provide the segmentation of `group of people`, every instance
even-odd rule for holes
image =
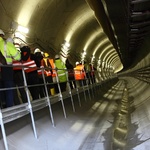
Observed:
[[[59,55],[55,55],[54,59],[50,58],[49,54],[42,52],[38,47],[32,52],[29,46],[24,46],[17,50],[13,42],[4,38],[5,34],[0,28],[0,96],[1,108],[10,107],[14,105],[17,105],[21,103],[25,103],[31,100],[35,100],[46,96],[45,83],[49,95],[51,95],[51,89],[54,89],[55,93],[63,92],[66,91],[68,81],[71,89],[78,87],[77,86],[81,86],[85,85],[87,80],[84,80],[90,78],[95,79],[94,74],[94,69],[89,65],[84,64],[77,62],[75,67],[70,63],[68,57],[64,63]],[[28,99],[27,95],[27,91],[29,91],[31,99]],[[87,81],[90,83],[91,79]],[[91,80],[93,81],[95,82],[95,80]]]

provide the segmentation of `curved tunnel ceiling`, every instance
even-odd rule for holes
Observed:
[[[97,61],[105,62],[108,66],[112,66],[115,70],[115,72],[120,71],[123,67],[122,63],[119,57],[118,53],[105,33],[101,25],[100,25],[95,17],[94,11],[88,5],[85,0],[67,1],[69,0],[57,0],[53,1],[43,0],[44,1],[36,0],[28,0],[24,1],[20,0],[16,1],[10,0],[2,0],[0,4],[0,8],[3,19],[4,25],[2,23],[1,27],[5,32],[10,33],[15,33],[15,25],[16,23],[22,26],[29,28],[29,32],[25,37],[24,41],[30,45],[33,51],[36,47],[40,47],[42,51],[48,52],[52,58],[57,53],[61,53],[61,47],[64,41],[69,42],[70,44],[70,51],[66,54],[62,53],[66,58],[68,54],[75,65],[75,61],[81,61],[83,52],[86,52],[85,60],[89,62],[93,61],[94,64],[97,65]],[[11,7],[13,4],[15,8]],[[7,36],[11,36],[8,33]]]

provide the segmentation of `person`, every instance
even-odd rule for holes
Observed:
[[[90,69],[91,71],[90,66],[85,60],[84,62],[84,69],[86,74],[87,84],[90,84]]]
[[[31,54],[31,52],[30,47],[26,46],[24,46],[20,48],[21,52],[21,59],[24,66],[24,69],[27,75],[27,83],[29,87],[28,88],[31,94],[32,98],[32,100],[40,99],[39,98],[39,93],[40,91],[38,86],[39,82],[39,80],[37,70],[37,66],[34,59],[35,59],[35,58],[34,54]]]
[[[41,84],[39,87],[40,92],[39,90],[40,99],[41,98],[45,97],[46,93],[45,92],[45,88],[43,84],[44,84],[44,82],[42,74],[42,69],[41,69],[43,58],[42,51],[38,48],[37,47],[34,51],[34,56],[33,54],[31,59],[33,59],[35,61],[36,65],[38,68],[37,73],[38,71],[39,83],[40,84]],[[46,73],[44,68],[43,72],[44,70],[44,76],[46,76]]]
[[[14,88],[14,104],[17,105],[23,102],[24,103],[28,102],[27,101],[27,96],[24,88],[20,88],[20,86],[24,86],[24,82],[22,73],[22,69],[23,63],[22,65],[21,61],[15,60],[14,59],[12,63],[13,67],[13,71],[14,83],[17,88],[18,86],[18,91],[20,92],[20,96],[21,96],[19,99],[19,95],[16,88],[15,90]],[[11,43],[15,45],[14,41],[13,39],[9,37],[6,41]]]
[[[53,59],[51,59],[48,53],[44,53],[44,56],[42,65],[44,66],[46,73],[46,82],[48,83],[47,87],[49,95],[54,95],[51,93],[51,89],[55,88],[53,87],[55,86],[51,83],[53,83],[53,78],[52,80],[54,71],[53,68],[54,70],[54,64]]]
[[[67,72],[65,64],[60,58],[60,55],[56,54],[58,55],[55,55],[55,61],[54,61],[57,72],[58,77],[60,85],[61,92],[62,92],[66,91],[67,81]],[[56,93],[60,92],[58,90],[58,89],[56,89]]]
[[[83,63],[76,62],[76,67],[74,69],[75,80],[79,82],[76,83],[78,83],[81,88],[82,86],[86,84],[84,83],[85,79],[85,76],[84,65],[81,64]]]
[[[74,74],[74,68],[72,64],[70,63],[68,58],[67,57],[66,62],[65,64],[68,71],[68,76],[70,87],[71,89],[76,88],[76,86]]]
[[[1,52],[0,50],[0,89],[4,88],[3,87],[2,84],[1,71],[1,67],[2,65],[6,65],[7,63],[5,58]],[[4,99],[5,101],[5,96],[3,91],[0,91],[0,108],[3,108],[4,104],[5,106],[5,102]]]
[[[93,65],[93,64],[90,63],[89,65],[90,67],[90,77],[92,84],[96,83],[95,74],[96,69]]]
[[[5,41],[7,40],[4,40],[5,33],[0,28],[0,50],[4,57],[5,57],[7,64],[7,65],[1,67],[1,79],[2,83],[1,88],[12,88],[14,86],[13,73],[12,63],[13,59],[16,60],[20,60],[21,58],[20,52],[18,51],[12,43],[8,42]],[[3,92],[5,92],[5,99],[6,107],[10,107],[14,105],[14,94],[12,89],[9,89]]]

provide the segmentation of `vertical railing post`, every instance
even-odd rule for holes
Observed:
[[[69,76],[67,72],[66,73],[67,79],[68,89],[69,87],[69,92],[71,99],[72,104],[73,112],[75,112],[75,110],[73,98],[71,89],[69,79],[68,75]]]
[[[28,105],[28,106],[30,113],[32,124],[34,135],[37,140],[37,134],[35,124],[33,113],[32,107],[31,103],[28,89],[27,84],[26,78],[24,70],[24,67],[22,67],[22,71],[24,82],[25,90],[27,95]]]
[[[91,83],[92,84],[90,84],[93,97],[94,99],[94,91],[93,84],[92,77],[89,75]]]
[[[87,101],[85,90],[85,86],[83,82],[84,82],[85,79],[82,79],[81,82],[84,94],[85,101]],[[80,70],[80,74],[82,77],[82,72]]]
[[[44,68],[40,68],[42,69],[42,76],[44,84],[44,86],[46,94],[47,99],[47,103],[49,107],[50,115],[52,122],[53,127],[55,127],[55,125],[53,115],[51,106],[50,99],[47,89],[47,86],[44,74]]]
[[[59,82],[57,70],[56,71],[56,80],[58,87],[59,93],[59,97],[61,101],[64,115],[65,119],[66,117],[67,119],[66,112],[65,108],[62,94]]]
[[[89,96],[89,97],[91,101],[91,96],[89,88],[89,77],[88,79],[85,73],[85,76],[86,84]]]
[[[5,150],[8,150],[8,145],[6,135],[4,124],[3,119],[3,117],[2,112],[0,107],[0,124],[2,132],[3,139],[5,148]]]

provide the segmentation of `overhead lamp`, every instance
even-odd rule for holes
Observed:
[[[29,29],[25,27],[19,25],[17,30],[20,32],[25,33],[27,34],[29,31]]]

